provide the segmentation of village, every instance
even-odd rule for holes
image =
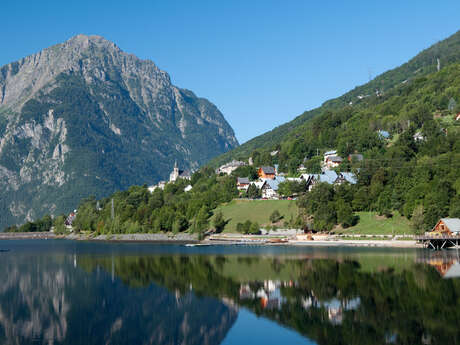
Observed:
[[[244,196],[251,186],[255,187],[260,193],[260,198],[264,200],[277,200],[283,197],[279,192],[279,185],[284,182],[305,183],[305,191],[311,191],[314,186],[318,183],[327,183],[331,185],[339,185],[345,183],[356,184],[357,180],[355,175],[350,172],[341,172],[336,170],[343,161],[342,157],[338,156],[336,150],[332,150],[324,153],[322,165],[322,172],[318,174],[308,173],[303,163],[297,168],[299,177],[291,177],[284,173],[279,171],[278,165],[270,166],[261,166],[257,168],[257,172],[258,178],[251,181],[250,177],[246,176],[236,176],[237,180],[237,188],[240,192],[240,196]],[[170,176],[169,181],[160,181],[158,184],[147,187],[151,193],[157,188],[164,189],[167,183],[173,183],[179,179],[191,180],[191,171],[180,170],[176,162]],[[246,166],[253,166],[252,159],[248,162],[233,160],[217,168],[215,172],[219,175],[230,175],[235,172],[238,168]],[[358,162],[363,160],[362,154],[352,154],[347,157],[349,162]],[[192,189],[192,185],[188,184],[183,191],[187,192]],[[293,195],[284,196],[290,199]]]
[[[328,150],[322,155],[321,166],[321,173],[309,173],[303,163],[297,169],[297,176],[291,176],[279,171],[279,165],[255,167],[258,177],[241,176],[237,173],[241,167],[254,166],[251,157],[248,162],[233,160],[221,166],[214,171],[218,175],[231,175],[235,176],[240,199],[259,200],[294,200],[301,194],[309,193],[318,183],[326,183],[333,186],[338,186],[344,184],[349,184],[353,185],[357,183],[357,177],[354,173],[347,171],[340,171],[340,167],[344,160],[335,150]],[[331,241],[341,241],[341,235],[320,234],[306,236],[303,232],[299,233],[290,231],[283,233],[262,229],[261,233],[265,234],[264,239],[257,236],[232,236],[232,234],[216,234],[211,231],[207,240],[213,243],[247,243],[270,244],[293,242],[298,244],[307,241],[316,240],[316,244],[330,245]],[[459,246],[460,230],[460,218],[441,218],[431,230],[425,232],[424,236],[402,236],[412,238],[411,244],[406,246],[412,247],[414,238],[422,246],[433,249],[441,249]],[[180,179],[190,181],[184,189],[184,193],[192,190],[191,180],[192,172],[185,170],[181,170],[176,161],[170,174],[169,181],[160,181],[157,185],[149,186],[148,190],[152,193],[158,188],[163,190],[168,183],[174,183]],[[280,191],[280,186],[287,183],[292,183],[301,187],[299,192],[287,194]],[[346,160],[351,163],[360,163],[365,159],[361,153],[349,154]],[[73,210],[66,219],[65,224],[70,231],[72,230],[72,222],[76,219],[77,210]],[[384,242],[385,236],[376,242],[376,236],[370,236],[368,246],[387,246]],[[362,238],[354,241],[349,239],[349,245],[366,245]],[[380,130],[380,134],[385,141],[389,137],[388,133]],[[404,246],[404,241],[398,241],[400,245]],[[247,193],[251,188],[254,193]],[[392,236],[393,240],[399,237]],[[394,242],[387,244],[393,246]],[[277,150],[271,153],[276,154]]]

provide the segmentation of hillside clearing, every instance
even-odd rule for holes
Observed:
[[[282,221],[288,221],[292,218],[295,218],[298,214],[298,209],[295,201],[291,200],[234,200],[217,208],[214,212],[214,214],[220,211],[223,213],[224,219],[228,221],[226,226],[224,232],[236,232],[236,226],[238,223],[242,223],[248,220],[259,223],[259,225],[270,225],[269,216],[277,209],[283,218]],[[212,224],[214,216],[210,219]]]
[[[393,235],[414,234],[408,219],[402,216],[397,212],[394,213],[393,217],[389,218],[378,216],[378,212],[357,212],[360,218],[359,222],[354,226],[346,229],[340,228],[336,231],[337,233],[348,234],[385,235]]]

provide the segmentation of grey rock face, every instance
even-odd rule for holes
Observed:
[[[40,216],[45,213],[65,212],[76,207],[82,197],[93,195],[100,197],[133,184],[150,184],[167,177],[175,161],[184,169],[194,169],[213,157],[238,146],[234,133],[216,106],[205,99],[196,97],[193,92],[172,85],[169,75],[160,69],[151,61],[139,59],[135,56],[124,52],[114,44],[99,36],[79,35],[59,44],[0,68],[0,187],[3,191],[0,197],[0,227]]]

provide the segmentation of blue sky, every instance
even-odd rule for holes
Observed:
[[[198,96],[207,98],[218,106],[234,129],[240,143],[290,120],[304,111],[318,106],[328,99],[339,96],[350,89],[387,70],[398,66],[432,44],[449,36],[459,30],[460,1],[445,0],[440,3],[431,0],[407,1],[276,1],[268,0],[238,1],[198,0],[132,1],[60,0],[22,1],[2,0],[0,23],[0,65],[14,61],[80,33],[101,35],[114,42],[122,49],[145,59],[151,59],[162,69],[169,73],[175,85],[193,90]]]

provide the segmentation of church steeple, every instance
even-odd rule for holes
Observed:
[[[179,169],[177,164],[177,160],[176,159],[173,170],[170,175],[170,182],[172,182],[176,181],[176,180],[179,176]]]

